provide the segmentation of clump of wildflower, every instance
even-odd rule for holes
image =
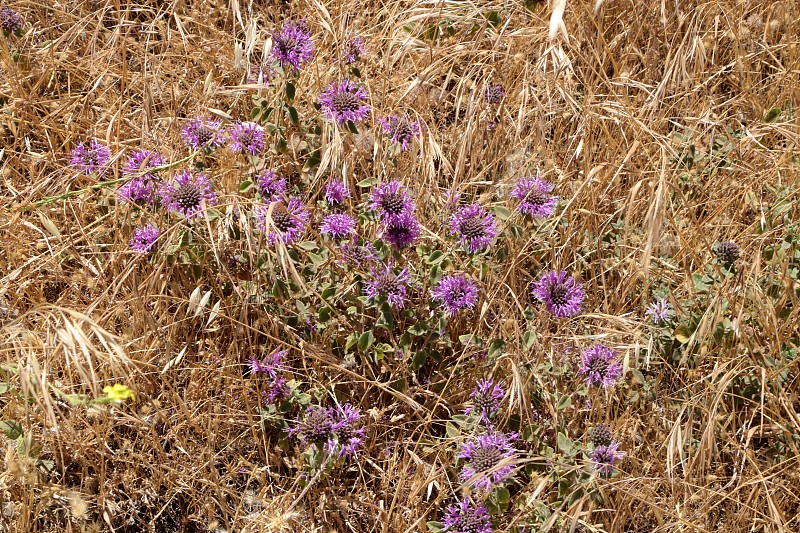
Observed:
[[[646,313],[656,325],[666,323],[669,319],[672,312],[672,306],[666,299],[660,299],[651,303],[646,309]]]
[[[343,256],[341,260],[337,260],[338,264],[348,263],[354,267],[359,269],[371,263],[377,261],[377,254],[374,246],[370,243],[359,244],[355,236],[348,242],[343,243],[340,247]]]
[[[14,11],[4,5],[0,10],[0,28],[9,34],[15,34],[22,26],[22,18],[18,12]]]
[[[734,241],[722,241],[714,244],[713,251],[719,261],[727,265],[730,265],[734,263],[740,258],[741,250],[739,246]]]
[[[128,159],[123,170],[124,175],[134,175],[130,180],[119,188],[118,193],[124,201],[137,204],[153,204],[157,196],[156,174],[152,172],[147,172],[142,175],[136,175],[149,169],[161,166],[166,164],[166,158],[158,152],[152,152],[145,150],[137,150],[132,153]]]
[[[265,135],[263,127],[256,123],[252,122],[239,122],[232,127],[229,132],[229,147],[232,152],[240,154],[247,153],[254,156],[261,152],[265,146]]]
[[[351,197],[350,191],[349,190],[343,181],[337,179],[333,179],[325,185],[325,201],[331,206],[336,206],[342,204],[344,200]]]
[[[274,206],[270,215],[272,221],[271,230],[268,218],[269,206],[263,205],[256,207],[255,214],[262,231],[268,231],[268,241],[271,245],[278,241],[288,244],[296,241],[305,233],[306,227],[309,222],[311,214],[300,199],[292,197],[285,206],[279,204]]]
[[[613,436],[609,427],[603,424],[599,424],[590,429],[589,436],[590,440],[594,446],[607,446],[611,444],[613,440]]]
[[[318,406],[309,406],[306,410],[302,420],[296,419],[293,427],[287,428],[286,431],[289,435],[298,437],[302,446],[316,445],[324,445],[334,438],[335,412],[330,408],[325,408]]]
[[[265,170],[256,175],[256,182],[260,196],[265,201],[281,201],[286,190],[287,182],[285,178],[279,176],[275,171],[269,170]]]
[[[79,171],[87,175],[104,172],[110,159],[110,152],[109,148],[93,138],[89,143],[88,147],[82,143],[73,149],[70,164]]]
[[[319,98],[322,112],[325,117],[336,122],[341,125],[349,121],[357,124],[365,119],[369,114],[371,110],[370,106],[365,104],[368,95],[365,87],[348,80],[340,80],[331,83]]]
[[[405,248],[413,244],[417,239],[421,231],[419,223],[412,211],[408,211],[396,217],[392,217],[385,222],[385,227],[381,236],[382,239],[391,245],[400,249]]]
[[[612,387],[622,375],[622,365],[616,358],[616,351],[600,344],[596,344],[583,351],[579,373],[586,376],[588,386],[601,386],[606,389]]]
[[[506,92],[502,84],[492,84],[487,87],[485,91],[484,95],[486,99],[490,104],[497,105],[501,102],[502,98],[505,96]]]
[[[383,118],[378,121],[382,128],[385,136],[393,142],[400,146],[402,152],[410,149],[412,140],[421,136],[421,130],[419,121],[413,120],[407,115],[391,115]]]
[[[596,446],[592,452],[591,457],[593,463],[593,469],[598,471],[600,477],[608,477],[613,473],[614,465],[625,456],[624,452],[618,450],[620,443],[612,441],[610,444]]]
[[[123,201],[134,204],[143,205],[147,205],[154,204],[157,198],[157,189],[156,182],[145,177],[135,177],[121,186],[117,192]]]
[[[478,291],[475,283],[463,274],[456,274],[443,277],[439,283],[431,293],[432,298],[441,302],[441,306],[446,312],[449,317],[453,317],[461,309],[471,309],[475,306],[478,296]]]
[[[382,221],[388,222],[396,218],[401,218],[404,214],[414,212],[415,205],[409,194],[407,189],[397,180],[393,180],[389,182],[381,184],[374,189],[371,194],[369,208],[374,211],[377,211]]]
[[[135,251],[142,254],[148,253],[154,249],[156,241],[160,234],[159,228],[155,224],[150,224],[145,226],[136,228],[134,229],[132,238],[129,243],[130,247]]]
[[[486,211],[477,202],[457,209],[450,220],[450,233],[459,235],[461,246],[471,253],[478,253],[487,249],[499,233],[494,216]]]
[[[272,50],[272,55],[281,65],[285,69],[291,68],[292,72],[296,73],[307,63],[313,58],[314,52],[314,44],[308,27],[305,21],[302,20],[296,23],[291,21],[285,21],[280,31],[272,34],[273,45]]]
[[[220,121],[205,117],[195,117],[181,129],[181,137],[186,145],[193,150],[198,150],[202,148],[214,149],[222,145],[223,141],[221,130],[222,125]]]
[[[558,196],[550,196],[554,186],[550,183],[537,177],[522,177],[510,194],[511,197],[520,200],[519,211],[534,218],[546,218],[552,216],[558,201]]]
[[[443,519],[444,531],[448,533],[492,533],[493,531],[488,510],[484,505],[480,504],[474,507],[470,500],[466,498],[458,503],[447,507],[445,515]]]
[[[339,457],[356,455],[355,454],[363,443],[366,436],[366,428],[360,427],[362,416],[359,410],[347,402],[336,410],[334,422],[332,428],[333,438],[329,439],[326,445],[326,449],[331,453],[336,452]]]
[[[167,159],[159,152],[144,150],[134,150],[126,161],[122,174],[131,175],[139,174],[149,170],[162,166],[167,163]],[[150,172],[146,172],[141,177],[153,180],[157,179],[156,173]]]
[[[408,284],[410,277],[406,269],[402,269],[399,273],[395,273],[391,266],[387,265],[383,268],[371,267],[371,278],[365,282],[364,292],[367,297],[371,299],[375,299],[381,297],[385,298],[391,307],[395,309],[403,309],[406,303]]]
[[[466,415],[477,414],[481,422],[488,424],[491,417],[495,415],[500,408],[500,403],[505,395],[505,390],[498,384],[491,380],[482,379],[477,382],[476,387],[471,393],[470,396],[473,405],[464,411]]]
[[[365,50],[363,38],[357,36],[348,41],[345,46],[345,57],[344,64],[351,64],[356,62],[363,57]]]
[[[323,220],[320,227],[320,233],[328,235],[337,240],[349,236],[356,235],[356,222],[350,215],[342,213],[337,213],[326,216]]]
[[[286,350],[276,350],[271,353],[261,361],[255,358],[249,360],[250,371],[251,375],[264,374],[270,379],[267,382],[267,388],[263,393],[264,398],[267,403],[274,403],[290,396],[291,390],[283,374],[286,369],[285,364]]]
[[[188,220],[195,218],[201,214],[204,200],[206,205],[216,205],[217,196],[208,177],[202,173],[194,175],[188,171],[184,171],[177,175],[172,183],[166,183],[162,185],[160,192],[162,203],[166,209],[181,214]]]
[[[458,457],[467,461],[461,470],[460,477],[461,482],[470,482],[470,486],[479,490],[489,491],[507,479],[513,471],[513,466],[508,459],[514,458],[516,451],[511,443],[516,436],[512,434],[494,433],[486,433],[473,438],[465,443]]]
[[[570,317],[579,313],[585,296],[584,290],[579,282],[572,277],[568,277],[566,271],[552,271],[543,275],[533,288],[532,295],[545,302],[546,309],[557,317]]]

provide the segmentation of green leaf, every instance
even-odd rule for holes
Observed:
[[[444,526],[441,522],[435,521],[428,521],[426,525],[427,525],[428,530],[432,533],[442,533],[444,530]]]
[[[358,182],[356,185],[361,188],[365,188],[373,186],[373,185],[377,184],[378,181],[376,177],[368,177]]]
[[[502,338],[493,340],[488,349],[488,353],[487,354],[489,358],[493,358],[501,356],[503,354],[505,346],[505,342]]]
[[[430,265],[436,265],[442,262],[444,258],[444,253],[439,250],[434,250],[429,256],[424,259]]]
[[[463,334],[458,337],[461,344],[465,346],[481,346],[483,343],[482,339],[478,336],[474,334]]]
[[[390,388],[401,393],[405,393],[408,389],[408,382],[406,378],[401,378],[394,381],[389,384]]]
[[[285,93],[286,99],[289,103],[293,103],[296,93],[296,89],[293,83],[287,81],[285,85]]]
[[[318,249],[318,245],[315,242],[311,241],[304,241],[299,243],[295,245],[306,251],[314,251]],[[334,288],[334,292],[335,294],[335,290]]]
[[[421,336],[428,332],[429,328],[427,324],[423,322],[418,322],[412,326],[408,330],[408,332],[416,336]]]
[[[419,370],[427,361],[428,357],[427,353],[424,351],[419,351],[414,354],[412,358],[411,365],[412,369],[415,371]]]
[[[574,448],[574,444],[572,440],[567,437],[564,433],[558,431],[557,438],[557,445],[560,450],[565,453],[571,454]]]
[[[22,435],[24,431],[22,426],[17,422],[13,420],[5,420],[0,423],[0,428],[5,434],[9,439],[16,440]]]
[[[461,437],[461,432],[456,425],[449,421],[446,424],[446,431],[447,437],[455,439]]]
[[[503,206],[495,206],[493,210],[495,214],[501,221],[505,221],[509,219],[511,215],[511,211],[507,208]]]
[[[358,341],[358,346],[360,351],[366,352],[369,348],[374,342],[375,338],[371,330],[370,330],[363,333],[360,337]]]
[[[566,394],[559,399],[559,400],[556,406],[556,410],[558,411],[562,411],[566,409],[571,405],[572,401],[570,396]]]
[[[764,118],[764,122],[769,123],[773,122],[781,113],[781,109],[776,107],[774,107],[769,110]]]
[[[299,126],[300,122],[298,113],[295,107],[290,106],[286,108],[288,113],[289,113],[290,119],[294,125]]]
[[[240,184],[239,188],[239,192],[241,193],[245,193],[249,191],[253,186],[253,181],[251,180],[245,180]]]
[[[318,320],[320,323],[324,323],[330,320],[332,311],[330,307],[325,306],[319,309],[318,314]]]
[[[525,352],[531,351],[530,350],[537,340],[537,336],[535,330],[531,329],[526,331],[523,335],[523,348]]]

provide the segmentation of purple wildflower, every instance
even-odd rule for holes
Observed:
[[[616,352],[612,349],[606,347],[600,344],[596,344],[583,351],[579,373],[586,376],[588,386],[598,386],[602,385],[605,389],[612,387],[621,376],[622,372],[622,364],[616,360]]]
[[[405,268],[398,273],[395,273],[391,266],[387,265],[382,269],[371,268],[371,279],[366,281],[364,289],[365,294],[369,299],[374,299],[380,296],[386,299],[390,306],[395,309],[401,309],[405,306],[407,295],[407,287],[410,277]]]
[[[343,255],[342,259],[337,261],[338,264],[348,263],[356,268],[361,268],[366,265],[371,263],[377,261],[377,254],[373,245],[368,242],[362,245],[358,245],[358,239],[354,236],[351,241],[343,243],[340,247]]]
[[[264,170],[256,176],[256,181],[259,193],[261,197],[264,201],[281,201],[285,192],[287,185],[287,181],[284,177],[279,177],[275,171],[269,170]]]
[[[448,533],[492,533],[493,531],[488,510],[484,505],[479,504],[473,508],[471,501],[466,498],[458,503],[447,507],[445,515],[443,519],[444,531]]]
[[[285,358],[287,354],[287,350],[276,350],[271,353],[261,361],[255,358],[249,360],[251,374],[257,374],[262,373],[267,374],[270,378],[274,379],[284,370]]]
[[[398,180],[394,180],[387,183],[381,184],[373,190],[370,196],[370,200],[369,209],[379,212],[379,215],[384,222],[388,222],[395,218],[401,218],[403,214],[411,212],[415,209],[415,205],[406,188]]]
[[[18,31],[22,25],[22,18],[18,12],[14,11],[7,7],[3,6],[0,10],[0,28],[5,32],[12,34]]]
[[[591,457],[593,463],[593,469],[597,470],[601,477],[608,477],[613,473],[614,465],[625,456],[624,452],[618,450],[620,442],[612,442],[609,444],[596,446],[592,452]]]
[[[486,211],[476,202],[458,209],[450,219],[451,234],[458,234],[460,239],[460,245],[471,253],[477,253],[486,250],[492,243],[494,239],[499,233],[494,216]]]
[[[156,182],[146,178],[146,176],[135,177],[120,187],[117,192],[124,202],[140,205],[149,205],[154,204],[157,198],[157,189]]]
[[[549,195],[553,189],[552,184],[537,177],[522,177],[509,196],[521,200],[519,211],[534,218],[546,218],[552,216],[558,201],[558,197]]]
[[[333,435],[326,444],[326,448],[330,453],[334,453],[338,449],[337,455],[340,457],[354,455],[363,443],[367,430],[363,427],[359,427],[362,417],[360,411],[347,402],[336,410],[332,431]]]
[[[516,451],[511,443],[516,438],[515,434],[489,433],[477,436],[465,443],[458,457],[468,461],[463,467],[460,474],[460,481],[469,482],[471,487],[480,490],[489,491],[507,479],[513,471],[513,466],[508,459],[513,458]]]
[[[378,120],[381,125],[385,136],[395,143],[399,145],[402,151],[406,151],[410,149],[410,144],[414,138],[419,138],[421,134],[420,122],[413,120],[407,115],[391,115]]]
[[[165,165],[168,161],[163,155],[158,152],[145,150],[134,150],[127,160],[122,174],[131,175],[139,174],[151,169]],[[140,176],[153,180],[157,178],[156,174],[152,172],[147,172]]]
[[[672,311],[672,306],[666,299],[660,299],[651,303],[646,310],[646,314],[649,315],[654,324],[658,325],[659,324],[666,323],[670,318]]]
[[[343,181],[337,179],[333,179],[325,185],[325,199],[328,204],[332,206],[340,205],[346,199],[351,197],[350,192]]]
[[[265,135],[264,130],[259,124],[252,122],[240,122],[233,125],[229,131],[229,147],[232,152],[239,154],[249,153],[250,155],[254,156],[261,152],[265,146]]]
[[[463,274],[456,274],[443,277],[431,294],[434,299],[442,302],[441,306],[447,313],[451,317],[455,316],[459,309],[471,309],[475,306],[478,296],[478,291],[473,281],[468,278]]]
[[[181,129],[181,136],[186,145],[193,150],[198,150],[202,148],[214,149],[222,145],[223,141],[221,133],[221,122],[210,118],[202,117],[196,117]]]
[[[155,224],[151,224],[141,227],[135,228],[133,232],[133,236],[129,243],[131,248],[135,251],[142,254],[148,253],[153,250],[156,241],[160,234],[159,228]]]
[[[217,196],[207,176],[201,172],[193,176],[190,171],[183,171],[175,177],[173,183],[166,183],[162,185],[160,192],[162,203],[166,209],[181,214],[188,220],[200,215],[203,208],[203,200],[207,206],[216,204]]]
[[[142,175],[137,175],[149,169],[161,166],[166,164],[166,158],[158,152],[152,152],[145,150],[135,150],[130,156],[126,162],[123,174],[132,175],[131,180],[119,188],[118,193],[126,202],[144,205],[154,203],[157,197],[156,174],[152,172],[147,172]]]
[[[269,206],[263,205],[256,207],[255,215],[259,222],[262,231],[268,231],[268,243],[273,244],[279,240],[285,244],[295,242],[305,233],[306,227],[309,222],[311,214],[299,198],[291,197],[285,207],[279,204],[274,206],[271,213],[272,224],[270,225],[268,220]]]
[[[356,234],[356,222],[349,214],[337,213],[326,216],[320,226],[320,233],[329,235],[334,239],[339,239]]]
[[[334,436],[335,413],[333,409],[316,406],[309,406],[306,410],[303,420],[296,419],[293,427],[285,429],[287,433],[292,436],[297,436],[303,446],[308,446],[314,444],[326,445]]]
[[[500,407],[500,403],[505,395],[505,390],[498,384],[491,380],[479,380],[475,389],[471,392],[470,397],[473,403],[473,406],[465,410],[465,414],[477,414],[480,421],[488,424],[490,418],[496,414]]]
[[[285,378],[281,375],[279,375],[269,384],[268,389],[263,392],[264,399],[266,403],[275,403],[288,398],[291,394],[292,390]]]
[[[719,261],[727,265],[730,265],[736,262],[739,258],[741,254],[741,249],[734,241],[722,241],[714,244],[713,251]]]
[[[286,70],[290,65],[294,74],[313,58],[314,52],[314,44],[308,27],[305,21],[302,20],[296,23],[291,21],[285,21],[282,26],[281,31],[272,34],[273,43],[272,54],[275,59],[280,62],[281,66]]]
[[[363,57],[365,51],[364,42],[361,37],[354,37],[347,42],[345,46],[345,57],[344,64],[351,64],[356,62]]]
[[[331,83],[328,87],[319,97],[319,101],[324,116],[330,120],[334,120],[340,125],[350,121],[354,123],[359,123],[369,115],[371,108],[363,103],[367,98],[368,94],[364,86],[355,83],[349,80],[339,80]]]
[[[590,440],[594,446],[609,446],[613,441],[613,436],[609,427],[604,424],[598,424],[589,431],[589,436]]]
[[[73,149],[70,164],[79,171],[89,175],[93,173],[103,173],[105,170],[110,158],[110,149],[95,139],[91,139],[88,149],[83,143]]]
[[[567,277],[566,271],[552,271],[543,275],[533,288],[532,293],[535,297],[545,302],[547,310],[557,317],[570,317],[579,313],[585,294],[581,284],[572,277]]]
[[[486,99],[489,103],[494,105],[498,105],[504,96],[505,96],[506,92],[502,84],[496,84],[490,85],[486,88],[484,95]]]
[[[398,216],[387,219],[381,238],[391,245],[401,249],[405,248],[413,244],[417,239],[421,231],[419,223],[412,211],[407,211]]]

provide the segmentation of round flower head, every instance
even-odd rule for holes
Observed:
[[[285,358],[287,354],[287,350],[278,350],[271,352],[262,362],[255,358],[249,360],[250,370],[251,374],[257,374],[262,373],[267,374],[270,378],[275,379],[284,370],[285,362]]]
[[[4,6],[5,7],[0,8],[0,28],[5,32],[12,34],[18,31],[22,25],[22,18],[18,12],[14,11],[9,8]]]
[[[320,96],[319,101],[323,115],[327,118],[336,122],[341,125],[349,121],[358,123],[365,119],[370,113],[371,108],[363,103],[368,95],[365,87],[348,80],[341,80],[331,83],[328,87]]]
[[[254,156],[261,152],[265,146],[264,129],[256,123],[252,122],[241,122],[236,124],[230,129],[229,134],[230,139],[229,146],[232,152],[242,154],[247,153]]]
[[[535,297],[545,302],[546,309],[557,317],[569,317],[578,314],[585,296],[582,286],[573,277],[568,277],[566,271],[556,272],[552,271],[543,275],[533,288],[532,292]]]
[[[326,445],[334,436],[334,432],[335,415],[332,409],[328,409],[318,406],[309,406],[306,410],[303,420],[296,419],[294,426],[285,430],[292,436],[297,436],[303,446],[308,446],[313,444]]]
[[[333,179],[325,185],[325,199],[328,204],[332,206],[336,206],[342,204],[344,200],[351,197],[350,192],[344,182],[336,179]]]
[[[87,175],[94,173],[103,173],[110,159],[110,149],[93,138],[89,143],[88,147],[83,144],[79,145],[73,149],[70,164],[77,170]]]
[[[336,214],[332,214],[325,217],[320,227],[320,233],[328,235],[337,240],[348,236],[356,235],[356,222],[350,215],[341,213]]]
[[[366,433],[366,428],[360,427],[359,428],[362,416],[359,410],[348,403],[345,403],[336,410],[334,422],[332,428],[334,438],[330,438],[326,445],[327,450],[332,453],[338,449],[337,453],[339,457],[346,456],[351,456],[355,454],[363,443]]]
[[[411,142],[415,138],[419,138],[421,134],[421,129],[418,121],[411,120],[408,115],[390,115],[379,120],[385,136],[393,142],[400,146],[402,152],[410,149]]]
[[[387,265],[381,269],[371,268],[371,278],[365,282],[364,292],[368,298],[374,299],[380,296],[386,299],[390,306],[395,309],[401,309],[405,306],[407,295],[407,286],[410,278],[408,273],[404,268],[396,275],[391,266]]]
[[[458,503],[447,507],[445,515],[443,519],[444,531],[448,533],[492,533],[493,531],[488,510],[486,507],[480,504],[474,507],[468,498],[466,498]]]
[[[624,452],[618,450],[620,442],[612,442],[609,444],[596,446],[592,452],[591,457],[593,463],[593,469],[598,471],[599,475],[603,477],[609,476],[613,473],[614,465],[625,456]]]
[[[374,211],[377,211],[380,217],[385,223],[395,218],[400,218],[406,213],[412,212],[415,208],[414,203],[405,187],[398,180],[394,180],[377,186],[371,193],[369,208]]]
[[[468,278],[463,274],[456,274],[443,277],[431,294],[434,299],[442,302],[441,306],[446,312],[451,317],[455,316],[459,309],[471,309],[475,306],[478,296],[478,291],[473,281]]]
[[[165,165],[168,161],[163,155],[158,152],[143,150],[134,150],[127,160],[122,174],[129,175],[141,175],[141,177],[153,180],[157,179],[155,172],[145,172],[145,171]]]
[[[354,37],[347,42],[345,46],[345,57],[344,64],[352,64],[359,60],[363,56],[365,51],[364,42],[361,37]]]
[[[602,386],[607,389],[613,386],[620,377],[622,372],[622,366],[620,362],[616,360],[616,353],[615,351],[600,344],[597,344],[583,351],[579,373],[586,376],[588,386]]]
[[[201,173],[193,175],[188,171],[183,171],[175,177],[174,182],[163,184],[160,191],[163,206],[167,209],[182,215],[189,220],[201,215],[204,200],[207,206],[216,204],[217,196],[207,176]]]
[[[507,460],[515,456],[515,450],[511,442],[516,436],[512,434],[491,433],[480,435],[466,442],[463,447],[458,457],[467,460],[460,473],[460,481],[469,482],[471,487],[480,490],[489,491],[507,479],[513,471],[512,461]]]
[[[656,325],[664,323],[668,321],[672,312],[672,307],[668,301],[664,299],[660,299],[651,303],[646,309],[646,313]]]
[[[493,215],[487,212],[476,202],[458,209],[450,219],[451,234],[455,234],[459,236],[461,246],[471,253],[477,253],[486,250],[492,243],[499,232]]]
[[[400,249],[406,248],[414,243],[417,239],[421,231],[420,225],[412,211],[407,211],[398,216],[390,218],[386,221],[384,230],[381,237],[387,243]]]
[[[489,103],[494,105],[498,105],[504,96],[505,96],[506,92],[502,84],[496,84],[487,86],[485,93],[485,97]]]
[[[359,269],[378,260],[375,248],[369,242],[359,246],[357,237],[354,236],[350,241],[342,244],[340,248],[343,256],[337,263],[342,264],[347,263]]]
[[[478,414],[480,422],[488,424],[491,417],[495,415],[500,408],[500,403],[505,395],[505,391],[499,384],[495,384],[492,380],[479,380],[475,389],[471,392],[470,397],[473,403],[473,406],[465,410],[465,414]]]
[[[291,197],[285,207],[281,205],[275,205],[270,214],[272,221],[271,226],[268,219],[269,206],[263,205],[256,207],[255,215],[263,232],[268,232],[268,243],[273,244],[278,241],[289,244],[299,239],[305,232],[311,216],[304,204],[299,198]]]
[[[202,148],[214,149],[222,145],[223,139],[221,132],[221,122],[217,120],[204,117],[196,117],[181,129],[181,136],[185,144],[192,150],[198,150]]]
[[[613,440],[613,436],[609,427],[603,424],[599,424],[590,429],[589,436],[590,440],[594,446],[607,446],[611,444]]]
[[[534,218],[546,218],[552,216],[558,201],[558,197],[550,195],[554,185],[537,177],[522,177],[509,196],[520,200],[519,211]]]
[[[739,259],[741,252],[740,248],[734,241],[724,241],[716,243],[713,247],[713,251],[719,261],[727,265],[733,264]]]
[[[290,21],[285,21],[282,26],[281,31],[272,34],[273,45],[272,50],[272,55],[281,65],[286,70],[290,70],[295,73],[313,58],[314,52],[314,44],[309,29],[304,20],[297,23]]]
[[[156,240],[159,236],[160,232],[159,228],[155,224],[150,224],[142,227],[135,228],[133,232],[133,236],[129,243],[131,248],[135,251],[142,254],[148,253],[154,249]]]
[[[285,192],[287,186],[287,182],[285,178],[279,177],[277,173],[271,170],[264,170],[256,176],[256,181],[259,193],[261,197],[264,201],[281,201]]]
[[[157,189],[156,182],[145,177],[134,177],[128,182],[122,185],[117,192],[123,201],[133,204],[142,205],[150,205],[155,203],[157,198]]]

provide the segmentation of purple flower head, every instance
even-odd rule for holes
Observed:
[[[141,177],[153,180],[157,179],[155,172],[144,172],[166,164],[167,160],[163,155],[158,152],[145,150],[134,150],[127,160],[122,174],[129,175],[135,175],[144,173]]]
[[[493,531],[488,510],[486,507],[480,504],[474,507],[469,499],[465,498],[458,503],[447,507],[445,515],[442,522],[445,527],[445,532],[450,533],[492,533]]]
[[[204,117],[196,117],[181,129],[181,136],[185,144],[192,150],[198,150],[202,148],[215,149],[223,144],[223,137],[221,133],[221,129],[222,125],[220,121]]]
[[[475,389],[471,392],[470,397],[473,403],[473,406],[465,410],[465,414],[477,414],[481,422],[488,424],[491,417],[495,415],[500,408],[500,403],[505,395],[505,391],[501,385],[497,384],[491,380],[479,380]]]
[[[513,460],[508,460],[514,458],[516,451],[511,443],[516,438],[516,434],[486,433],[473,438],[465,443],[458,457],[467,460],[460,473],[460,481],[469,482],[471,487],[480,490],[489,491],[507,479],[513,471]]]
[[[145,177],[135,177],[120,187],[117,192],[124,202],[140,205],[151,205],[155,203],[157,199],[157,187],[156,182]]]
[[[328,235],[337,240],[348,236],[352,236],[356,234],[356,222],[350,215],[342,213],[338,213],[336,214],[332,214],[325,217],[320,227],[320,233]]]
[[[21,28],[22,24],[22,18],[18,12],[14,11],[7,7],[3,6],[0,10],[0,28],[5,32],[12,34]]]
[[[254,156],[261,152],[265,146],[265,135],[264,130],[259,124],[252,122],[240,122],[233,125],[229,131],[229,147],[232,152],[239,154],[243,154],[247,153]]]
[[[263,394],[266,403],[275,403],[287,399],[291,394],[292,390],[285,378],[279,374],[273,380]]]
[[[277,350],[270,353],[262,362],[255,358],[249,360],[251,374],[255,375],[261,373],[267,374],[271,379],[276,379],[278,375],[284,371],[285,367],[285,358],[287,354],[287,350]]]
[[[154,249],[156,241],[160,234],[159,228],[155,224],[151,224],[141,227],[135,228],[133,232],[133,236],[129,243],[131,248],[135,251],[142,254],[148,253]]]
[[[297,436],[303,446],[308,446],[314,444],[324,445],[330,441],[334,436],[335,413],[333,409],[316,406],[310,406],[305,410],[305,415],[302,420],[296,418],[294,426],[285,430],[292,436]]]
[[[177,175],[172,183],[164,183],[160,189],[160,193],[164,207],[169,210],[183,215],[188,221],[200,215],[203,208],[203,200],[208,206],[216,204],[217,196],[207,176],[201,172],[193,176],[190,171],[184,171]]]
[[[343,181],[337,179],[333,179],[325,185],[325,201],[331,206],[336,206],[342,204],[344,200],[351,197],[350,191],[349,190]]]
[[[88,149],[83,143],[73,149],[70,164],[77,170],[87,175],[94,173],[104,173],[110,158],[110,149],[93,138],[89,143]]]
[[[354,37],[347,42],[345,46],[345,57],[344,64],[351,64],[356,62],[363,57],[365,51],[364,40],[360,37]]]
[[[613,443],[613,436],[609,427],[603,424],[598,424],[589,431],[589,436],[590,440],[594,446],[607,446]]]
[[[281,201],[286,190],[287,185],[287,181],[284,177],[279,177],[275,171],[269,170],[264,170],[256,176],[256,181],[259,193],[264,202]]]
[[[413,212],[415,208],[414,202],[411,198],[406,188],[398,180],[394,180],[378,186],[371,192],[369,208],[374,211],[377,211],[380,217],[384,222],[388,222],[396,218],[400,218],[406,213]]]
[[[618,450],[620,442],[611,442],[610,444],[597,446],[592,450],[591,459],[593,463],[593,469],[598,471],[600,477],[608,477],[613,473],[614,465],[625,456],[624,452]]]
[[[668,322],[672,313],[672,306],[666,299],[660,299],[651,303],[646,309],[646,313],[656,325]]]
[[[384,241],[391,245],[401,249],[405,248],[413,244],[419,236],[421,231],[420,225],[412,211],[407,211],[399,216],[388,218],[385,223],[385,227],[381,236]]]
[[[341,244],[340,249],[343,255],[342,259],[336,261],[340,264],[347,263],[358,269],[377,261],[377,254],[373,245],[368,242],[359,246],[357,237],[353,237],[350,241]]]
[[[336,122],[341,125],[349,121],[357,124],[369,116],[371,108],[363,103],[367,98],[368,94],[364,86],[355,83],[349,80],[333,81],[319,97],[322,112],[325,117]]]
[[[405,268],[396,274],[391,266],[387,265],[382,269],[371,268],[371,278],[365,282],[364,292],[368,298],[374,299],[380,296],[386,299],[390,306],[395,309],[401,309],[405,306],[407,295],[407,288],[410,277]]]
[[[410,149],[411,142],[415,138],[419,138],[421,134],[421,130],[419,122],[411,119],[408,115],[390,115],[379,120],[385,136],[393,142],[399,145],[402,151],[406,151]]]
[[[492,243],[495,237],[500,233],[496,225],[494,215],[487,212],[476,202],[458,209],[450,219],[450,234],[458,234],[461,246],[471,253],[477,253],[486,250]]]
[[[566,271],[552,271],[543,275],[533,288],[532,295],[545,302],[547,310],[557,317],[569,317],[579,314],[585,294],[581,284],[572,277],[568,277]]]
[[[463,274],[456,274],[443,277],[439,283],[431,293],[433,299],[437,300],[442,302],[441,307],[445,310],[449,317],[455,316],[459,309],[473,309],[478,299],[478,291],[475,283]]]
[[[363,443],[367,432],[366,428],[360,427],[362,416],[359,410],[348,403],[346,403],[336,409],[335,420],[333,424],[333,437],[326,444],[326,448],[330,453],[334,453],[338,449],[337,455],[340,457],[354,455]]]
[[[727,265],[730,265],[736,262],[739,258],[741,254],[741,249],[734,241],[722,241],[714,244],[712,250],[719,261]]]
[[[291,21],[285,21],[282,26],[281,31],[272,34],[273,45],[272,50],[272,55],[281,65],[287,71],[290,66],[293,73],[297,73],[301,68],[313,58],[314,52],[314,44],[308,27],[305,21],[301,20],[296,23]]]
[[[621,376],[622,372],[622,364],[616,360],[616,352],[612,349],[606,347],[600,344],[596,344],[583,351],[579,373],[586,376],[588,386],[602,386],[606,389],[612,387]]]
[[[486,88],[484,96],[489,103],[494,105],[498,105],[504,96],[505,96],[506,92],[502,84],[493,84],[495,85],[490,85]]]
[[[509,195],[521,201],[519,211],[534,218],[546,218],[552,216],[558,201],[558,197],[549,195],[553,189],[552,184],[537,177],[522,177]]]
[[[304,234],[310,219],[311,214],[299,198],[291,197],[285,207],[279,204],[274,206],[271,213],[272,225],[268,219],[269,206],[263,205],[256,207],[255,215],[259,222],[262,231],[268,232],[268,243],[273,244],[279,240],[285,244],[289,244],[296,241]]]

